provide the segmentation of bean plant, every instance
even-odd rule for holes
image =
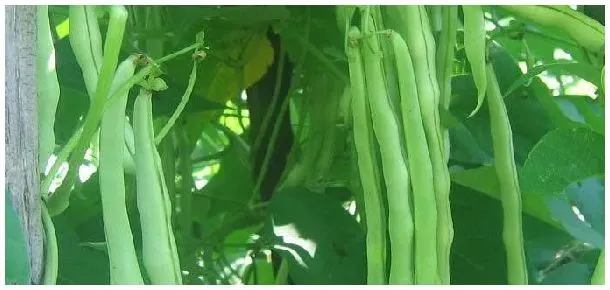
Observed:
[[[36,6],[36,62],[41,214],[44,246],[42,284],[361,284],[382,285],[533,284],[604,284],[604,132],[605,81],[603,8],[592,6],[535,5],[255,6]]]

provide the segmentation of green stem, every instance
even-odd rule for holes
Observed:
[[[55,285],[57,280],[58,268],[58,249],[54,225],[46,206],[43,202],[41,205],[42,218],[42,222],[44,230],[45,259],[44,274],[42,281],[44,285]]]
[[[158,145],[164,138],[175,123],[178,118],[184,109],[189,100],[191,94],[193,90],[196,78],[197,68],[197,61],[195,60],[193,64],[192,70],[189,78],[188,85],[185,92],[181,98],[181,101],[176,109],[166,124],[159,132],[155,138],[155,143]]]
[[[49,192],[52,181],[55,179],[58,172],[61,166],[67,159],[70,154],[73,150],[77,143],[82,133],[83,128],[81,125],[76,131],[70,138],[65,146],[62,148],[48,174],[46,175],[41,184],[41,192],[44,199],[48,197]]]

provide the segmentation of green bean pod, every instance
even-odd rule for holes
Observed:
[[[436,74],[438,81],[440,96],[440,104],[444,109],[448,109],[450,104],[451,90],[451,81],[455,51],[456,40],[458,21],[458,8],[454,4],[449,6],[443,6],[441,9],[442,28],[436,53]]]
[[[549,27],[561,30],[577,42],[581,46],[594,53],[603,53],[605,45],[605,29],[603,25],[582,13],[574,10],[568,6],[554,5],[500,5],[501,8],[519,17],[540,25]]]
[[[416,205],[423,204],[434,204],[434,188],[433,169],[424,129],[418,97],[416,78],[411,57],[406,43],[401,36],[394,32],[391,37],[396,60],[396,67],[398,74],[399,85],[401,104],[401,110],[403,117],[403,126],[406,138],[407,156],[408,167],[411,177],[411,186],[413,191],[415,222],[416,240],[420,234],[434,235],[434,232],[428,232],[426,221],[432,219],[436,219],[434,210],[422,210]],[[425,242],[422,236],[422,244]],[[433,247],[437,245],[429,244]],[[427,251],[422,248],[422,252]]]
[[[160,161],[154,144],[154,132],[152,118],[152,92],[142,88],[135,101],[133,114],[135,145],[136,180],[137,190],[137,203],[142,231],[143,257],[144,265],[152,284],[181,284],[181,274],[177,266],[177,258],[175,242],[171,226],[171,215],[168,214],[169,208],[169,201],[164,192],[164,180],[160,173]]]
[[[591,285],[604,285],[605,283],[605,250],[602,250],[598,259],[596,267],[591,278]]]
[[[488,87],[487,92],[491,129],[496,174],[500,185],[501,198],[503,209],[503,238],[506,250],[508,279],[509,284],[518,285],[526,285],[528,281],[527,265],[526,265],[522,227],[522,206],[521,195],[514,157],[513,141],[512,134],[507,112],[492,64],[488,63],[486,70]]]
[[[435,284],[446,280],[440,278],[439,273],[448,273],[449,254],[453,233],[449,200],[450,182],[444,149],[443,136],[439,113],[439,90],[436,78],[435,47],[428,19],[424,8],[416,6],[398,6],[395,17],[400,24],[395,27],[407,43],[413,64],[418,97],[430,158],[432,163],[435,197],[434,199],[414,191],[413,195],[415,215],[415,263],[416,283],[421,284]],[[419,218],[423,213],[417,211],[429,211],[430,218],[425,220]],[[428,249],[430,244],[435,245],[433,249]]]
[[[448,111],[451,97],[451,82],[455,50],[456,37],[458,22],[458,8],[454,5],[441,7],[442,21],[442,27],[436,54],[437,74],[437,78],[439,85],[439,100],[441,108]],[[439,275],[442,284],[450,284],[450,251],[453,238],[453,229],[450,213],[448,195],[446,198],[447,205],[444,209],[448,214],[446,220],[440,213],[439,227],[439,231],[443,231],[447,236],[445,242],[439,241],[438,255],[439,261]],[[448,163],[450,155],[450,145],[449,132],[447,128],[442,128],[443,140],[443,150],[444,162]],[[440,228],[444,222],[448,228]],[[438,234],[443,237],[443,232]]]
[[[135,139],[132,126],[126,119],[125,121],[125,130],[124,134],[125,142],[125,147],[123,151],[123,166],[126,173],[133,175],[135,175],[136,170],[135,169],[135,164],[134,160],[135,152]]]
[[[108,95],[113,77],[118,63],[118,59],[128,14],[126,10],[123,6],[113,6],[110,10],[110,16],[104,48],[104,54],[103,61],[95,91],[95,97],[92,98],[92,102],[83,125],[83,131],[69,159],[69,168],[65,178],[60,187],[51,195],[47,198],[47,204],[51,217],[61,213],[69,206],[71,189],[77,177],[77,169],[90,143],[98,128],[98,123],[103,115],[103,111],[107,101],[112,102],[112,97],[108,100]],[[133,77],[140,77],[153,68],[145,68]],[[117,91],[129,90],[132,85],[127,86],[127,82]],[[129,82],[134,83],[137,81],[130,79]]]
[[[100,154],[99,169],[100,187],[105,234],[110,266],[110,280],[112,284],[143,284],[142,278],[133,242],[133,238],[127,213],[125,201],[125,186],[123,165],[125,141],[125,112],[128,96],[126,91],[120,99],[110,105],[104,113],[101,121],[100,136]],[[111,86],[111,94],[115,91],[128,79],[134,74],[136,66],[134,62],[136,57],[132,56],[121,63],[118,67]]]
[[[55,66],[55,51],[53,41],[51,34],[48,9],[47,5],[42,5],[37,7],[37,15],[36,20],[37,26],[36,73],[36,81],[38,112],[38,130],[39,168],[40,172],[44,172],[49,158],[53,152],[55,145],[54,125],[57,106],[60,95],[60,88]]]
[[[475,5],[462,5],[464,17],[464,47],[466,56],[470,64],[473,77],[478,92],[477,99],[477,104],[474,110],[470,113],[469,117],[474,115],[480,108],[483,103],[487,87],[486,80],[485,65],[485,37],[486,33],[485,26],[485,19],[481,6]]]
[[[95,6],[72,5],[69,10],[69,27],[70,31],[69,38],[70,43],[78,64],[81,68],[86,88],[91,101],[94,97],[98,80],[98,76],[101,71],[102,61],[102,40],[100,31],[95,12]]]
[[[386,279],[385,268],[385,249],[386,245],[385,228],[383,216],[383,203],[379,186],[379,178],[375,173],[375,167],[373,155],[375,149],[369,135],[372,130],[368,117],[367,110],[365,77],[360,50],[360,46],[357,42],[361,37],[361,31],[356,27],[351,27],[348,32],[348,45],[345,50],[348,58],[350,78],[350,88],[352,96],[352,111],[354,140],[361,183],[364,191],[363,195],[366,223],[367,284],[380,285],[385,284]]]
[[[438,5],[437,5],[428,5],[430,6],[426,6],[426,10],[430,17],[430,25],[432,29],[432,30],[435,34],[440,32],[441,34],[443,31],[443,23],[445,19],[443,16],[442,10],[446,7]]]
[[[371,15],[365,15],[370,22],[365,33],[367,37],[361,47],[365,73],[367,100],[370,107],[374,131],[381,155],[381,160],[384,178],[387,190],[388,210],[388,228],[391,250],[391,261],[389,275],[389,284],[414,284],[413,273],[413,217],[411,213],[409,197],[410,193],[409,174],[406,164],[402,154],[398,123],[393,113],[384,81],[381,56],[382,52],[376,35],[368,36],[376,31]]]

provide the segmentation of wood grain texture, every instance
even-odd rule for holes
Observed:
[[[36,82],[36,22],[36,6],[5,6],[5,13],[5,51],[6,55],[5,60],[5,141],[6,149],[5,186],[10,189],[13,205],[20,219],[28,245],[28,252],[30,261],[31,283],[40,284],[43,265],[43,235],[41,217],[41,202],[39,188],[38,144]]]

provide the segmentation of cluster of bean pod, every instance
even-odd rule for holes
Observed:
[[[57,246],[51,217],[61,213],[69,206],[68,201],[76,165],[80,162],[84,150],[99,129],[99,168],[100,187],[106,244],[109,258],[110,280],[111,284],[144,284],[146,276],[151,284],[182,284],[182,276],[170,217],[172,209],[156,145],[152,119],[151,97],[154,91],[166,89],[165,83],[155,75],[157,65],[201,46],[200,42],[149,64],[135,73],[138,64],[147,62],[143,55],[130,55],[119,64],[118,60],[128,15],[127,10],[122,6],[109,7],[109,23],[103,50],[94,6],[70,6],[70,42],[78,63],[82,70],[91,105],[83,127],[76,131],[69,142],[58,156],[65,160],[70,155],[70,170],[60,189],[51,194],[47,188],[63,160],[57,160],[41,185],[42,196],[45,203],[43,210],[43,222],[45,227],[46,261],[44,284],[54,284],[57,277]],[[39,35],[38,42],[38,97],[41,104],[41,129],[52,134],[40,134],[41,160],[48,157],[54,145],[52,126],[59,92],[59,87],[54,67],[45,66],[54,55],[47,6],[40,6],[37,17]],[[137,204],[140,218],[145,276],[141,272],[135,248],[126,206],[124,173],[135,170],[137,184]],[[129,90],[136,84],[143,86],[134,104],[133,131],[125,113]],[[173,118],[181,113],[192,90],[196,75],[196,61],[185,95]],[[165,127],[172,127],[172,121]]]
[[[339,28],[346,30],[346,53],[349,65],[353,134],[365,209],[367,256],[367,284],[450,284],[450,252],[454,234],[450,202],[450,177],[448,167],[450,144],[448,130],[440,122],[440,110],[449,108],[451,92],[451,77],[458,24],[458,7],[390,6],[382,10],[378,7],[339,7],[337,12]],[[487,94],[491,122],[496,168],[501,185],[504,214],[504,237],[508,261],[508,279],[510,284],[527,284],[527,271],[524,253],[521,220],[521,200],[514,160],[510,125],[491,65],[486,63],[486,36],[483,9],[479,6],[465,6],[463,24],[466,56],[470,63],[475,84],[478,90],[476,106],[470,116],[478,112]],[[397,85],[400,106],[394,106],[387,88]],[[441,32],[436,42],[434,36],[434,31]],[[386,62],[391,55],[394,63]],[[387,246],[391,255],[386,256]]]

